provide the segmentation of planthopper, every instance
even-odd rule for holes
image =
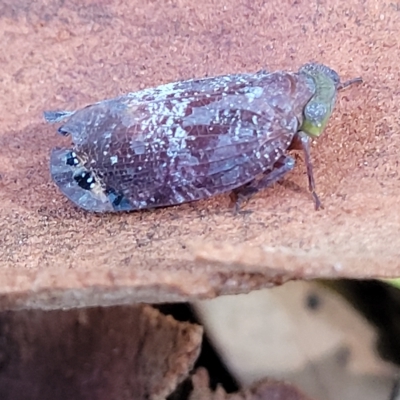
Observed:
[[[180,204],[206,198],[226,192],[235,193],[238,205],[241,200],[279,180],[294,167],[295,161],[287,152],[292,149],[302,150],[307,168],[308,182],[317,209],[322,206],[316,192],[310,153],[310,140],[321,135],[334,108],[337,91],[356,82],[361,82],[361,77],[342,83],[337,73],[325,65],[311,63],[303,66],[295,73],[282,71],[227,75],[171,83],[98,102],[75,111],[45,111],[45,119],[52,123],[63,122],[58,132],[72,137],[72,147],[52,149],[50,167],[52,178],[63,194],[79,207],[92,212],[112,212],[147,209]]]

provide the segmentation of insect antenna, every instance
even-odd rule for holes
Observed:
[[[356,83],[362,83],[363,81],[361,77],[357,77],[344,82],[338,84],[337,89],[337,90],[341,90]]]

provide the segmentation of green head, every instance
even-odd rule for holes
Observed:
[[[304,119],[300,129],[308,135],[312,137],[319,137],[323,131],[333,110],[335,103],[337,90],[339,89],[340,83],[339,75],[333,70],[326,66],[321,64],[310,63],[303,66],[299,71],[300,74],[305,74],[312,78],[315,84],[315,94],[306,105],[304,111]]]

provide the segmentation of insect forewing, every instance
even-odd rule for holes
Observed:
[[[173,83],[97,103],[75,112],[61,129],[71,134],[75,150],[86,170],[92,171],[101,184],[105,192],[118,193],[129,201],[131,209],[148,208],[182,203],[207,197],[236,188],[252,180],[258,174],[272,168],[277,159],[285,153],[301,123],[303,107],[312,96],[314,88],[311,82],[304,77],[288,73],[260,73],[254,74],[242,74]],[[52,177],[68,197],[82,207],[94,211],[106,211],[107,195],[90,191],[74,194],[77,185],[65,176],[61,179],[56,177],[65,169],[59,152],[52,157]],[[89,201],[90,194],[97,199]]]

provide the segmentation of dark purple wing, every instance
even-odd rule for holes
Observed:
[[[71,134],[75,151],[82,163],[79,167],[94,174],[105,194],[82,189],[73,179],[75,166],[66,168],[62,161],[68,154],[54,153],[51,161],[53,178],[64,193],[79,206],[92,211],[107,211],[118,208],[111,204],[117,196],[118,207],[124,209],[139,209],[170,205],[204,198],[234,189],[252,180],[258,174],[273,167],[274,163],[287,149],[302,120],[302,111],[314,92],[314,85],[303,76],[297,74],[261,72],[257,74],[232,75],[174,83],[126,95],[118,98],[97,103],[76,112],[60,129]],[[97,200],[88,200],[88,193],[94,195]]]

